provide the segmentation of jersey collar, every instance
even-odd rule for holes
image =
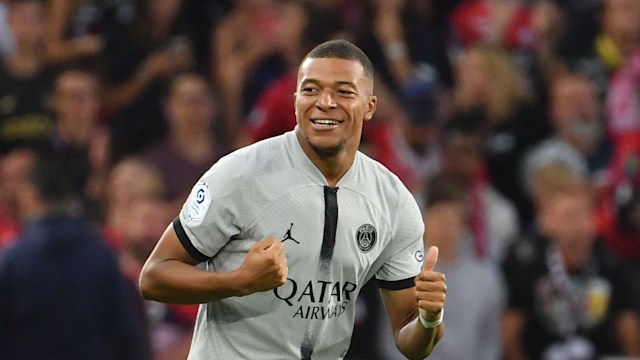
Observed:
[[[293,130],[285,133],[284,135],[287,152],[299,169],[315,182],[324,185],[329,185],[324,176],[308,157],[305,153],[296,135],[297,127]],[[357,151],[355,160],[349,169],[336,185],[339,186],[349,181],[359,164],[361,155],[359,151]]]

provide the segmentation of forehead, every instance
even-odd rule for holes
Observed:
[[[559,194],[552,198],[548,205],[557,212],[561,212],[570,214],[574,214],[588,212],[591,210],[592,200],[588,193],[584,191],[575,191],[577,192],[566,194]]]
[[[60,75],[56,82],[56,87],[58,91],[66,91],[78,88],[80,87],[85,88],[98,88],[98,80],[91,75],[85,73],[72,71],[64,74]]]
[[[577,77],[572,77],[568,78],[562,79],[556,81],[552,86],[552,90],[553,94],[561,96],[562,95],[570,95],[576,92],[590,92],[594,90],[590,82],[586,79],[581,78]]]
[[[204,79],[194,75],[183,75],[176,79],[172,85],[172,90],[194,89],[192,88],[201,89],[207,89],[207,84]]]
[[[334,58],[307,58],[301,63],[298,73],[298,85],[306,81],[311,81],[329,84],[348,82],[358,86],[363,86],[365,83],[370,82],[365,73],[363,65],[359,61]]]

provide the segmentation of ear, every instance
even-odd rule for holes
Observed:
[[[369,95],[369,100],[367,104],[367,109],[364,116],[364,120],[367,121],[371,120],[376,110],[377,106],[377,96],[373,95]]]

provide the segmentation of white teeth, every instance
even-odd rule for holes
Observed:
[[[332,120],[322,119],[316,119],[318,120],[313,120],[311,121],[315,124],[324,125],[337,125],[338,123],[338,121]]]

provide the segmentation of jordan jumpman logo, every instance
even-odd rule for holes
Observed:
[[[289,229],[286,232],[282,241],[280,242],[284,242],[287,240],[291,240],[298,244],[300,243],[292,237],[291,232],[293,225],[293,223],[291,223],[291,225]]]

